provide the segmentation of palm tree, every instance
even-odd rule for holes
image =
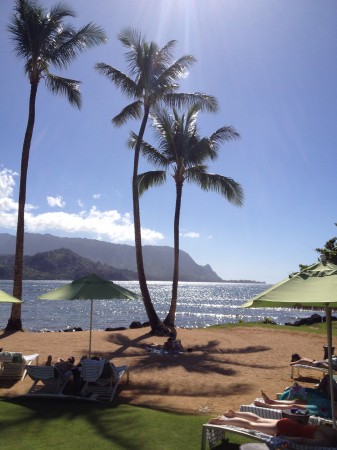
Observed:
[[[162,185],[166,180],[167,172],[171,174],[174,180],[176,189],[176,197],[174,221],[174,263],[172,287],[172,294],[170,308],[164,323],[169,326],[174,326],[178,291],[179,269],[179,232],[180,216],[183,186],[185,182],[196,183],[203,191],[215,191],[222,195],[230,202],[238,206],[243,205],[243,190],[239,183],[230,178],[221,175],[208,173],[206,162],[209,160],[213,161],[217,158],[221,143],[239,138],[238,132],[232,126],[225,126],[218,129],[209,137],[200,137],[196,123],[199,110],[199,106],[192,106],[185,115],[180,116],[174,108],[172,116],[165,110],[157,112],[153,115],[153,125],[158,142],[158,149],[143,141],[141,145],[141,151],[151,164],[163,170],[151,171],[138,175],[138,181],[139,195],[141,195],[152,186]],[[132,133],[129,146],[134,146],[138,137]]]
[[[8,28],[14,42],[16,54],[26,62],[24,68],[30,84],[29,111],[22,151],[17,224],[16,245],[13,290],[13,296],[22,299],[22,293],[24,234],[24,214],[26,198],[26,188],[29,157],[35,119],[35,108],[37,92],[40,81],[43,79],[47,87],[52,93],[66,95],[70,103],[80,108],[81,104],[81,97],[79,89],[79,81],[63,78],[49,72],[50,65],[60,69],[65,68],[82,52],[89,48],[105,42],[106,38],[104,31],[96,25],[89,23],[77,31],[70,25],[62,23],[67,16],[76,17],[75,13],[66,5],[59,4],[48,11],[44,9],[34,0],[16,0],[12,19]],[[11,315],[6,328],[8,330],[18,330],[22,328],[21,317],[21,305],[13,304]]]
[[[150,324],[152,333],[162,332],[162,324],[153,306],[148,289],[144,266],[142,249],[140,211],[137,180],[140,150],[150,111],[161,103],[171,106],[187,106],[199,104],[200,108],[213,112],[217,111],[217,102],[214,97],[200,93],[177,93],[179,86],[176,82],[185,75],[189,67],[195,62],[195,58],[189,55],[183,56],[174,62],[172,53],[177,41],[170,41],[160,49],[155,42],[146,42],[144,37],[136,29],[126,28],[117,36],[122,45],[128,49],[126,56],[130,75],[124,73],[113,67],[104,63],[97,64],[96,68],[98,72],[109,79],[129,97],[134,100],[112,119],[113,125],[118,126],[125,124],[128,119],[137,119],[141,120],[140,128],[134,150],[134,159],[132,183],[133,207],[136,257],[139,282],[145,308]]]

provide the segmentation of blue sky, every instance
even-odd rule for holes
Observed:
[[[138,131],[138,123],[130,123],[118,129],[112,126],[111,119],[130,101],[93,69],[96,62],[105,62],[126,72],[124,49],[115,36],[126,26],[135,27],[160,46],[173,39],[177,41],[175,57],[190,53],[198,59],[181,85],[181,92],[200,91],[216,96],[221,108],[217,114],[200,114],[198,121],[202,135],[208,135],[223,125],[233,125],[241,135],[240,140],[222,145],[218,160],[210,164],[209,171],[233,178],[242,185],[245,193],[244,207],[237,208],[215,193],[205,193],[193,185],[184,185],[181,219],[181,249],[189,253],[198,264],[208,264],[224,279],[252,279],[274,283],[298,268],[299,263],[314,263],[319,255],[314,250],[336,234],[337,156],[337,2],[332,0],[167,0],[67,0],[79,16],[70,23],[80,26],[92,21],[103,27],[108,35],[108,43],[84,53],[66,71],[53,73],[82,81],[83,108],[79,111],[70,106],[66,99],[49,94],[42,81],[38,90],[36,123],[30,155],[27,190],[26,230],[31,232],[100,239],[123,244],[133,244],[131,183],[133,154],[126,145],[129,130]],[[10,0],[0,0],[0,54],[2,65],[0,76],[1,124],[0,169],[0,232],[15,234],[20,163],[23,137],[27,119],[29,84],[23,74],[23,62],[15,57],[7,28],[14,3]],[[169,180],[165,186],[148,191],[141,199],[141,215],[144,244],[173,246],[174,184]],[[41,0],[45,7],[56,5],[57,1]],[[151,129],[146,132],[146,140],[153,141]],[[142,161],[140,171],[150,168]]]

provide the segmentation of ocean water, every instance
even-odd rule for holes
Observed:
[[[246,321],[259,321],[267,317],[279,324],[294,321],[298,318],[311,316],[312,312],[280,308],[240,308],[240,305],[271,286],[266,284],[244,283],[204,283],[183,282],[179,284],[176,320],[177,327],[195,328],[227,323],[235,323],[241,320]],[[37,300],[38,296],[63,285],[70,281],[25,281],[23,291],[22,320],[23,326],[26,330],[33,331],[47,330],[56,331],[74,327],[80,327],[84,330],[89,329],[90,301],[57,301]],[[98,300],[93,302],[93,329],[98,330],[117,327],[129,327],[132,321],[146,322],[147,318],[142,300],[135,301],[127,300]],[[154,306],[160,318],[165,319],[169,307],[171,292],[171,282],[149,282],[148,285]],[[0,304],[0,328],[5,328],[9,317],[11,305]],[[134,281],[122,281],[117,283],[135,292],[140,293],[138,282]],[[0,281],[0,289],[12,294],[12,281]]]

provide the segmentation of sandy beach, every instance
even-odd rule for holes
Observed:
[[[182,412],[218,414],[229,408],[237,408],[242,404],[249,403],[259,395],[262,388],[272,397],[291,384],[289,363],[292,352],[317,359],[322,359],[325,337],[301,332],[292,333],[277,326],[273,329],[267,329],[262,326],[252,328],[244,327],[221,329],[178,329],[178,337],[186,348],[190,347],[192,351],[181,354],[159,355],[146,352],[142,345],[153,343],[163,344],[166,338],[150,336],[149,328],[133,329],[112,332],[98,331],[92,333],[92,354],[109,359],[116,365],[130,365],[130,383],[122,384],[118,398],[120,402]],[[66,358],[73,355],[77,362],[83,354],[88,354],[89,332],[70,332],[41,333],[19,332],[9,335],[0,331],[0,346],[5,351],[18,351],[24,354],[39,353],[39,364],[44,364],[48,355],[52,355],[55,361],[59,358]],[[26,393],[32,383],[28,376],[22,381],[14,382],[0,381],[0,397]],[[315,380],[306,378],[300,382],[305,386],[314,386]]]

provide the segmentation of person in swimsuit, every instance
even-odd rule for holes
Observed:
[[[231,425],[250,430],[255,430],[266,434],[283,438],[292,442],[296,442],[304,444],[319,446],[337,446],[337,431],[331,427],[322,425],[323,426],[303,424],[293,420],[285,418],[281,419],[268,419],[262,418],[253,413],[228,410],[222,415],[209,421],[210,424],[223,425]]]
[[[327,360],[323,359],[324,360],[317,360],[310,358],[304,358],[300,357],[300,355],[296,354],[294,354],[290,363],[290,365],[302,365],[315,367],[328,369],[329,365]],[[299,357],[299,359],[296,359],[295,356]]]
[[[293,407],[302,410],[307,410],[310,415],[318,416],[331,419],[332,415],[331,406],[331,401],[328,395],[324,392],[328,386],[328,376],[325,376],[321,381],[319,385],[316,389],[306,388],[307,396],[306,400],[301,400],[295,399],[291,400],[283,399],[272,399],[263,391],[260,392],[264,401],[254,400],[254,405],[258,407],[271,408],[283,410]],[[337,414],[337,405],[335,402],[335,414]],[[337,386],[335,386],[335,392],[337,395]]]

